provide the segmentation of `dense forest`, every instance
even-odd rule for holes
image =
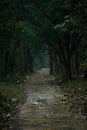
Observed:
[[[76,80],[79,78],[82,78],[87,79],[87,1],[85,0],[3,0],[1,1],[0,2],[0,81],[3,85],[2,80],[4,83],[4,81],[8,82],[8,78],[14,78],[15,75],[25,76],[26,75],[34,73],[37,69],[44,68],[50,68],[50,74],[55,76],[57,78],[60,76],[66,84],[67,81]],[[1,94],[2,89],[0,89],[0,98],[3,99],[6,95]],[[0,117],[1,118],[3,118],[3,116]],[[0,109],[1,111],[1,106]]]
[[[0,2],[0,35],[1,33],[0,41],[0,77],[2,78],[8,75],[14,75],[15,73],[19,73],[23,74],[31,72],[33,72],[33,60],[34,60],[32,56],[35,51],[39,51],[42,50],[38,56],[39,57],[36,62],[38,61],[42,64],[44,64],[40,62],[44,62],[44,56],[40,57],[42,55],[46,55],[46,50],[49,55],[50,61],[50,72],[51,74],[56,73],[60,73],[62,70],[62,72],[67,78],[67,80],[72,78],[73,75],[79,75],[79,69],[81,68],[85,68],[87,63],[87,40],[86,36],[87,32],[87,28],[86,23],[87,23],[86,10],[86,0],[79,0],[81,1],[75,0],[76,1],[69,0],[63,1],[65,0],[45,0],[47,1],[41,0],[38,1],[34,0],[12,0],[14,1],[8,0],[4,0]],[[36,46],[40,46],[36,48],[35,48],[35,44],[37,44]],[[44,49],[44,45],[45,47],[47,49]],[[33,47],[33,52],[32,50]]]

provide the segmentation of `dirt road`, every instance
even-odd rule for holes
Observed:
[[[43,69],[39,71],[36,74],[32,75],[30,79],[28,80],[26,84],[28,89],[27,94],[27,98],[25,104],[21,107],[18,119],[15,127],[14,130],[87,130],[86,126],[86,122],[84,122],[81,120],[78,121],[77,119],[71,116],[70,112],[65,108],[61,102],[63,96],[59,88],[58,90],[60,91],[58,92],[55,91],[55,86],[58,87],[53,81],[53,77],[52,77],[48,75],[48,71],[47,69]]]

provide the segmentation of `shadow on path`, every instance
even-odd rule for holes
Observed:
[[[49,77],[48,69],[43,69],[39,71],[36,74],[32,75],[30,81],[26,83],[28,89],[26,102],[25,103],[20,109],[20,111],[18,119],[15,127],[14,130],[87,130],[85,122],[84,123],[80,120],[78,121],[74,118],[71,115],[63,105],[61,102],[63,96],[59,88],[59,93],[56,93],[55,89],[56,83],[52,84],[50,81],[54,79],[50,76]]]

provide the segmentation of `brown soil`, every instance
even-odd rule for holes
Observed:
[[[57,87],[52,76],[49,76],[48,71],[48,69],[43,69],[39,71],[36,74],[32,75],[30,79],[26,82],[27,90],[27,98],[24,104],[20,109],[20,112],[15,126],[14,130],[87,130],[87,125],[85,120],[79,119],[79,120],[72,116],[70,112],[67,109],[62,103],[63,95],[61,92],[60,88],[58,89],[57,93],[55,87]]]

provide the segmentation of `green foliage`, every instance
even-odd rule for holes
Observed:
[[[72,71],[76,76],[76,71],[74,66],[76,66],[78,70],[78,65],[80,63],[80,68],[84,70],[84,66],[86,66],[87,60],[87,50],[86,52],[87,44],[87,15],[87,6],[86,8],[87,3],[86,0],[75,0],[77,1],[69,0],[35,0],[31,1],[25,0],[19,1],[21,0],[4,0],[0,1],[0,99],[1,97],[0,106],[1,115],[2,120],[7,119],[4,117],[7,117],[11,115],[7,114],[7,110],[8,108],[11,112],[11,109],[9,109],[14,107],[16,102],[12,104],[14,98],[16,98],[16,101],[20,100],[23,95],[23,89],[21,89],[14,85],[16,83],[19,76],[12,76],[18,73],[19,74],[25,75],[26,73],[30,74],[29,73],[33,72],[33,64],[35,68],[44,67],[48,67],[49,65],[49,61],[48,52],[50,56],[50,61],[52,64],[53,69],[60,68],[58,69],[62,68],[61,71],[65,77],[62,78],[70,80],[72,76]],[[82,88],[83,86],[87,86],[86,82],[84,81],[78,82],[74,81],[69,83],[67,86],[67,89],[69,85],[71,90],[75,87],[83,89]],[[58,63],[59,64],[55,65],[55,56],[57,57]],[[77,59],[76,55],[77,51],[79,56]],[[57,77],[59,80],[62,76],[62,73],[61,76]],[[76,89],[75,91],[77,95],[79,94]],[[79,59],[79,63],[78,63],[77,66],[76,64]],[[22,81],[22,78],[20,78],[20,81]]]
[[[0,42],[0,53],[1,57],[0,64],[1,77],[6,76],[9,72],[10,74],[15,73],[16,68],[19,68],[18,72],[20,69],[20,60],[19,62],[20,56],[22,59],[25,52],[24,51],[28,52],[27,51],[27,47],[31,51],[33,47],[33,44],[38,43],[43,44],[41,43],[45,43],[52,48],[53,53],[57,53],[58,56],[64,67],[65,68],[64,64],[68,64],[65,62],[70,60],[66,57],[73,57],[70,55],[74,55],[76,50],[78,50],[78,45],[82,46],[80,47],[85,46],[80,44],[80,41],[86,39],[86,30],[85,32],[87,18],[86,17],[86,1],[77,1],[69,0],[63,1],[65,0],[49,0],[43,1],[45,0],[35,1],[30,1],[24,0],[26,1],[14,0],[8,0],[6,1],[4,0],[0,2],[1,9],[0,14],[1,17],[0,22],[0,31],[1,35]],[[72,54],[67,54],[70,52]]]
[[[0,129],[5,128],[3,127],[8,127],[13,124],[11,123],[14,121],[16,114],[18,110],[19,103],[23,97],[24,95],[24,90],[23,86],[21,89],[18,85],[17,87],[14,83],[3,82],[0,82]]]
[[[64,85],[64,89],[63,87],[65,96],[65,101],[66,103],[64,103],[68,105],[68,109],[74,113],[75,115],[75,113],[80,114],[81,114],[86,117],[87,115],[87,108],[86,110],[87,106],[87,81],[82,79],[78,80],[79,81],[75,80],[70,82],[67,83],[69,84]],[[67,99],[69,101],[67,102],[66,101]]]

